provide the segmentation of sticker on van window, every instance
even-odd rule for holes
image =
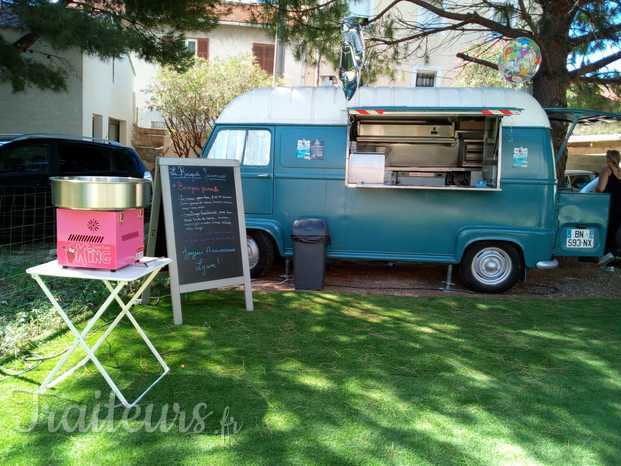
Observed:
[[[311,142],[310,151],[310,160],[324,160],[324,149],[325,145],[323,140],[315,139]]]
[[[528,147],[515,147],[513,153],[513,167],[522,168],[528,168]]]
[[[298,139],[297,142],[297,146],[296,157],[299,159],[310,159],[310,140],[304,139]]]
[[[325,145],[323,140],[315,139],[311,140],[307,139],[298,139],[297,142],[296,155],[297,159],[312,160],[324,160],[324,151]]]

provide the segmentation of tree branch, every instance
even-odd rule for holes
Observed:
[[[386,39],[378,38],[368,38],[369,42],[378,42],[382,44],[390,46],[398,44],[407,41],[424,38],[430,35],[445,31],[452,30],[460,30],[458,29],[467,24],[462,22],[460,23],[455,23],[451,25],[445,27],[439,28],[431,28],[425,31],[420,32],[409,36],[405,36],[395,39],[390,40]]]
[[[609,77],[609,78],[594,76],[580,76],[578,79],[583,82],[598,84],[605,85],[621,85],[621,76],[615,77]]]
[[[463,53],[458,53],[457,52],[456,57],[462,59],[462,60],[474,63],[494,69],[498,70],[498,65],[490,61],[470,56]]]
[[[29,50],[37,41],[40,37],[39,33],[32,32],[28,32],[22,36],[16,41],[12,44],[18,52],[23,53]]]
[[[532,30],[533,34],[536,34],[537,28],[532,17],[528,11],[527,10],[525,5],[524,0],[518,0],[518,2],[520,9],[520,15],[530,28]]]
[[[29,31],[17,40],[13,44],[17,51],[21,53],[28,51],[41,37],[39,33],[31,31]],[[59,7],[66,7],[69,1],[70,0],[59,0],[57,3]],[[15,11],[12,12],[15,14]]]
[[[581,76],[587,73],[591,72],[596,71],[605,66],[612,63],[617,60],[621,59],[621,50],[615,53],[596,61],[569,72],[569,76],[573,78],[574,77]]]
[[[617,32],[621,32],[621,23],[606,28],[581,35],[570,39],[570,43],[573,48],[596,40],[600,40],[609,39],[613,40],[614,37],[609,36]]]
[[[308,7],[299,9],[289,9],[280,7],[278,3],[264,2],[263,5],[268,8],[275,9],[279,10],[282,13],[288,14],[289,13],[293,13],[297,15],[301,15],[308,14],[326,7],[336,2],[338,0],[328,0],[325,2],[312,7]]]
[[[446,10],[424,0],[393,0],[373,18],[369,19],[369,23],[375,22],[386,14],[400,2],[405,2],[417,5],[435,14],[440,17],[469,24],[477,24],[486,28],[491,31],[497,32],[506,37],[516,38],[526,36],[534,39],[534,32],[524,29],[512,28],[482,16],[475,12],[460,13]]]

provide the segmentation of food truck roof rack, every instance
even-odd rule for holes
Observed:
[[[275,124],[347,125],[349,116],[355,112],[359,117],[365,111],[379,118],[384,116],[392,118],[396,115],[433,114],[443,115],[450,114],[494,116],[503,117],[503,126],[550,127],[548,117],[537,101],[529,94],[509,89],[481,88],[427,88],[361,87],[349,103],[344,97],[341,89],[334,87],[300,87],[294,88],[279,87],[253,90],[236,98],[226,107],[217,120],[217,124],[256,124],[268,122]]]

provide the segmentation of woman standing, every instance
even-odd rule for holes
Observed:
[[[610,194],[610,202],[608,230],[606,245],[606,250],[607,254],[599,262],[605,264],[611,262],[619,253],[618,249],[621,245],[617,245],[617,233],[621,225],[621,166],[620,168],[621,157],[619,151],[615,150],[608,150],[606,154],[606,163],[599,176],[599,180],[596,192],[605,192]]]

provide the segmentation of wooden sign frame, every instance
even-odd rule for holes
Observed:
[[[151,219],[148,236],[147,253],[154,253],[157,239],[160,205],[163,200],[166,240],[166,246],[168,255],[173,261],[169,266],[171,297],[173,308],[173,320],[176,325],[180,325],[183,321],[182,315],[181,294],[190,292],[243,285],[244,289],[246,311],[254,311],[246,237],[245,216],[241,183],[240,166],[239,162],[235,160],[221,160],[217,159],[160,157],[156,161]],[[242,275],[238,277],[232,277],[216,280],[185,284],[180,284],[176,243],[173,219],[171,191],[169,172],[169,166],[233,167],[241,254],[242,260]]]

